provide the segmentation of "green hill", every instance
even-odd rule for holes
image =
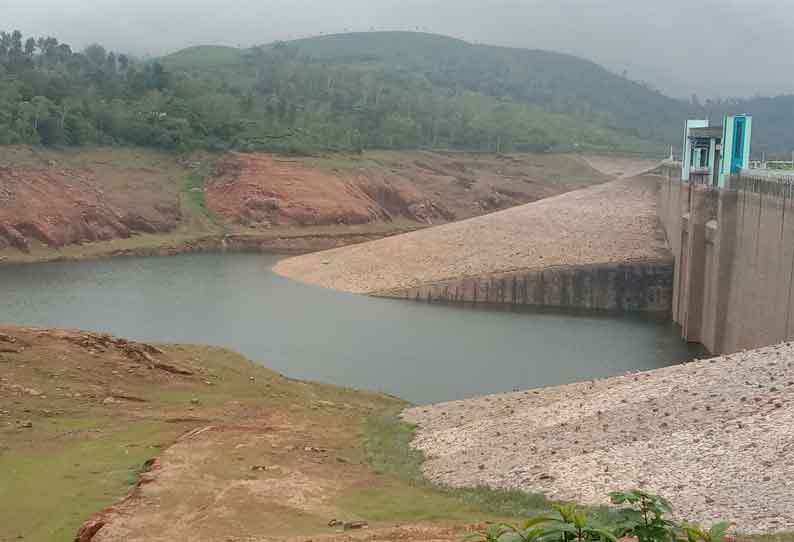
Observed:
[[[244,58],[243,52],[237,48],[225,46],[206,45],[204,46],[197,46],[185,49],[162,58],[161,61],[170,68],[176,70],[184,70],[207,69],[215,66],[242,65]]]
[[[794,145],[792,96],[692,105],[615,74],[590,61],[560,53],[479,45],[437,35],[407,32],[379,32],[332,35],[243,49],[212,45],[189,48],[153,61],[141,62],[94,45],[79,53],[53,39],[26,38],[19,32],[0,32],[0,144],[17,143],[53,145],[130,144],[175,149],[198,148],[310,152],[322,150],[398,149],[428,147],[493,152],[608,151],[664,153],[669,144],[678,148],[685,118],[709,116],[716,119],[724,113],[745,112],[756,115],[756,150],[787,157]]]
[[[688,105],[614,74],[589,61],[560,53],[476,45],[444,36],[407,32],[377,32],[333,35],[262,46],[250,50],[191,48],[161,59],[166,67],[241,94],[260,94],[284,107],[315,117],[325,108],[329,112],[319,123],[336,125],[326,133],[291,137],[296,141],[319,139],[309,144],[331,145],[339,142],[368,147],[443,146],[480,150],[571,150],[578,149],[660,151],[668,144],[678,143],[681,123],[689,113]]]

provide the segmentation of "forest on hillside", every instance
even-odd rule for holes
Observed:
[[[704,108],[666,97],[655,90],[612,73],[590,62],[563,54],[472,45],[452,38],[412,33],[349,34],[267,45],[246,50],[223,47],[196,47],[154,61],[141,61],[94,44],[79,52],[53,38],[32,38],[17,31],[0,33],[0,143],[62,146],[127,144],[179,150],[192,148],[254,150],[307,153],[319,150],[358,151],[369,148],[394,149],[428,147],[494,152],[609,151],[662,152],[667,145],[678,145],[683,120]]]

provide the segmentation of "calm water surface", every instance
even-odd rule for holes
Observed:
[[[167,258],[142,258],[0,267],[0,322],[27,325],[77,328],[106,332],[138,340],[209,344],[228,347],[288,376],[387,392],[417,403],[443,401],[496,392],[558,384],[623,373],[630,370],[658,368],[691,358],[693,354],[667,322],[636,317],[590,316],[477,309],[431,305],[407,301],[375,299],[331,291],[290,281],[270,272],[277,257],[262,255],[186,255]]]

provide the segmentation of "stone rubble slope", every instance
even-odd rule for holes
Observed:
[[[666,260],[670,256],[656,213],[657,184],[655,178],[639,178],[610,182],[484,216],[362,244],[284,260],[275,266],[275,271],[287,277],[322,286],[355,293],[376,294],[380,292],[391,292],[450,279],[543,268],[628,262]]]
[[[404,419],[419,426],[413,445],[426,454],[425,475],[436,482],[453,486],[485,486],[542,493],[553,499],[572,500],[592,505],[607,504],[607,492],[638,487],[670,498],[679,519],[710,524],[722,520],[734,523],[737,530],[746,534],[794,531],[794,344],[784,344],[659,370],[558,387],[493,396],[409,409],[403,413]]]

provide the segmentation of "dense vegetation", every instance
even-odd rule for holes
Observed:
[[[688,116],[705,113],[705,107],[672,99],[646,86],[611,73],[591,62],[557,53],[482,46],[428,34],[390,32],[337,35],[269,45],[246,50],[223,47],[196,47],[147,63],[92,45],[80,53],[52,38],[32,39],[15,32],[0,34],[0,144],[19,143],[52,145],[131,144],[169,148],[204,148],[306,152],[317,149],[412,148],[425,146],[497,152],[567,150],[625,150],[662,152],[666,145],[679,145],[682,121]]]

